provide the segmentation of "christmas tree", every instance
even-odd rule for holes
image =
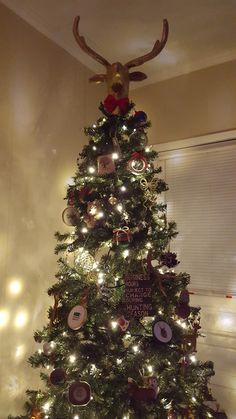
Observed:
[[[42,368],[40,375],[44,385],[42,390],[28,390],[29,400],[26,404],[26,415],[17,418],[46,419],[72,419],[193,418],[219,417],[207,400],[212,399],[208,386],[209,379],[214,374],[212,361],[202,363],[196,359],[196,348],[200,327],[200,308],[189,306],[189,295],[187,287],[191,279],[187,273],[176,273],[174,269],[179,264],[176,254],[170,251],[170,242],[177,234],[175,222],[167,220],[167,209],[161,198],[161,193],[167,190],[167,186],[160,176],[161,168],[156,164],[157,154],[147,143],[147,128],[151,125],[144,111],[136,111],[128,96],[129,80],[139,81],[147,77],[141,72],[129,73],[129,69],[157,56],[165,45],[168,35],[168,22],[164,20],[162,39],[156,42],[151,53],[128,62],[124,67],[119,63],[110,65],[105,59],[89,48],[78,30],[79,17],[74,21],[74,35],[81,48],[106,67],[106,75],[95,75],[91,81],[108,81],[108,96],[100,106],[101,116],[95,124],[84,129],[89,141],[81,152],[76,173],[66,195],[67,206],[62,215],[63,221],[68,227],[64,234],[56,233],[57,242],[56,251],[59,255],[57,281],[47,292],[55,300],[49,311],[49,323],[40,331],[35,331],[34,339],[42,346],[28,359],[33,368]]]

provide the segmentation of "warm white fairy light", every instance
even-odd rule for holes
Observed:
[[[123,125],[122,127],[123,131],[126,131],[127,129],[126,125]]]
[[[176,378],[173,378],[173,382],[176,382]]]
[[[197,362],[197,359],[195,355],[192,355],[189,357],[190,359],[193,363]]]
[[[196,399],[193,395],[192,400],[194,402],[196,402]]]
[[[151,151],[151,150],[150,146],[146,146],[148,147],[145,147],[145,152],[147,152],[147,153]]]
[[[70,177],[68,178],[66,183],[68,184],[66,185],[73,186],[75,185],[75,179],[72,177]]]
[[[22,283],[19,279],[15,279],[13,280],[9,283],[9,284],[8,288],[11,295],[16,295],[20,294],[20,293],[22,289]]]
[[[138,346],[136,345],[135,344],[132,348],[133,352],[136,353],[138,352]]]
[[[214,416],[210,415],[212,414],[208,412],[207,415],[210,419],[211,418]]]
[[[93,128],[96,128],[96,124],[93,124]]]
[[[94,152],[97,148],[96,146],[93,146],[93,147]]]
[[[119,157],[118,153],[117,152],[113,152],[115,153],[112,153],[112,156],[113,160],[117,160]]]
[[[116,361],[117,365],[120,365],[122,363],[122,359],[117,359]]]
[[[47,402],[43,405],[43,409],[45,413],[46,412],[49,411],[50,407],[50,403],[48,402]]]
[[[63,337],[67,336],[67,332],[64,331],[62,334],[62,336],[65,336]]]
[[[46,368],[48,371],[50,369],[50,365],[47,365]]]
[[[74,355],[70,355],[69,358],[70,363],[74,363],[76,360],[76,356]]]
[[[126,188],[123,184],[120,189],[122,192],[126,191]]]
[[[123,256],[124,258],[128,257],[129,253],[129,250],[127,249],[126,248],[123,252]]]
[[[153,373],[153,366],[149,365],[148,364],[147,369],[149,373]]]
[[[21,311],[19,312],[18,312],[15,318],[14,324],[16,328],[21,328],[25,326],[28,320],[28,316],[26,312],[27,311]]]
[[[148,243],[147,241],[146,246],[148,249],[152,248],[152,245],[149,241]]]
[[[122,212],[123,208],[122,204],[118,204],[116,207],[119,212]]]
[[[91,166],[88,168],[88,172],[92,174],[93,173],[95,173],[95,168]]]
[[[163,313],[163,312],[160,308],[160,310],[158,310],[158,312],[161,316]]]
[[[43,350],[42,349],[38,349],[38,353],[41,354],[43,353]]]
[[[101,210],[99,213],[98,211],[96,218],[99,219],[103,218],[104,216],[104,214]]]
[[[112,330],[113,328],[115,330],[117,327],[117,322],[115,321],[111,321]]]
[[[79,414],[78,416],[77,414],[73,416],[73,419],[79,419]]]
[[[87,233],[88,231],[89,230],[85,227],[84,226],[81,230],[82,233]]]
[[[168,363],[169,367],[171,364],[171,362],[169,360]]]
[[[104,281],[104,278],[102,277],[98,278],[98,281],[97,281],[100,286]]]

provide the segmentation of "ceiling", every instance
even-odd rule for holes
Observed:
[[[102,66],[80,50],[72,35],[72,25],[75,15],[81,15],[80,33],[85,36],[87,44],[110,62],[120,61],[124,63],[151,50],[156,39],[160,39],[162,31],[162,19],[167,17],[170,27],[170,33],[166,47],[158,57],[142,66],[142,70],[148,74],[148,80],[139,83],[142,85],[151,83],[231,60],[236,59],[236,0],[116,0],[1,0],[4,4],[45,35],[63,48],[92,70],[100,73],[104,71]]]

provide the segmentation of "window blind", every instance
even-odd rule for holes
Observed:
[[[181,262],[178,266],[178,271],[187,271],[191,276],[191,285],[190,290],[203,290],[224,295],[236,292],[236,143],[235,140],[226,143],[209,145],[188,149],[159,154],[159,162],[163,169],[162,176],[168,184],[169,189],[164,198],[167,205],[167,219],[177,221],[178,237],[171,242],[171,251],[176,252]]]

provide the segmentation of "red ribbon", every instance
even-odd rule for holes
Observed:
[[[144,157],[142,153],[135,151],[137,152],[133,152],[131,156],[132,159],[143,160],[144,160]]]
[[[104,101],[104,107],[107,112],[112,113],[116,108],[117,107],[119,108],[121,113],[125,113],[127,111],[129,103],[129,101],[128,97],[117,99],[112,95],[108,95]]]

